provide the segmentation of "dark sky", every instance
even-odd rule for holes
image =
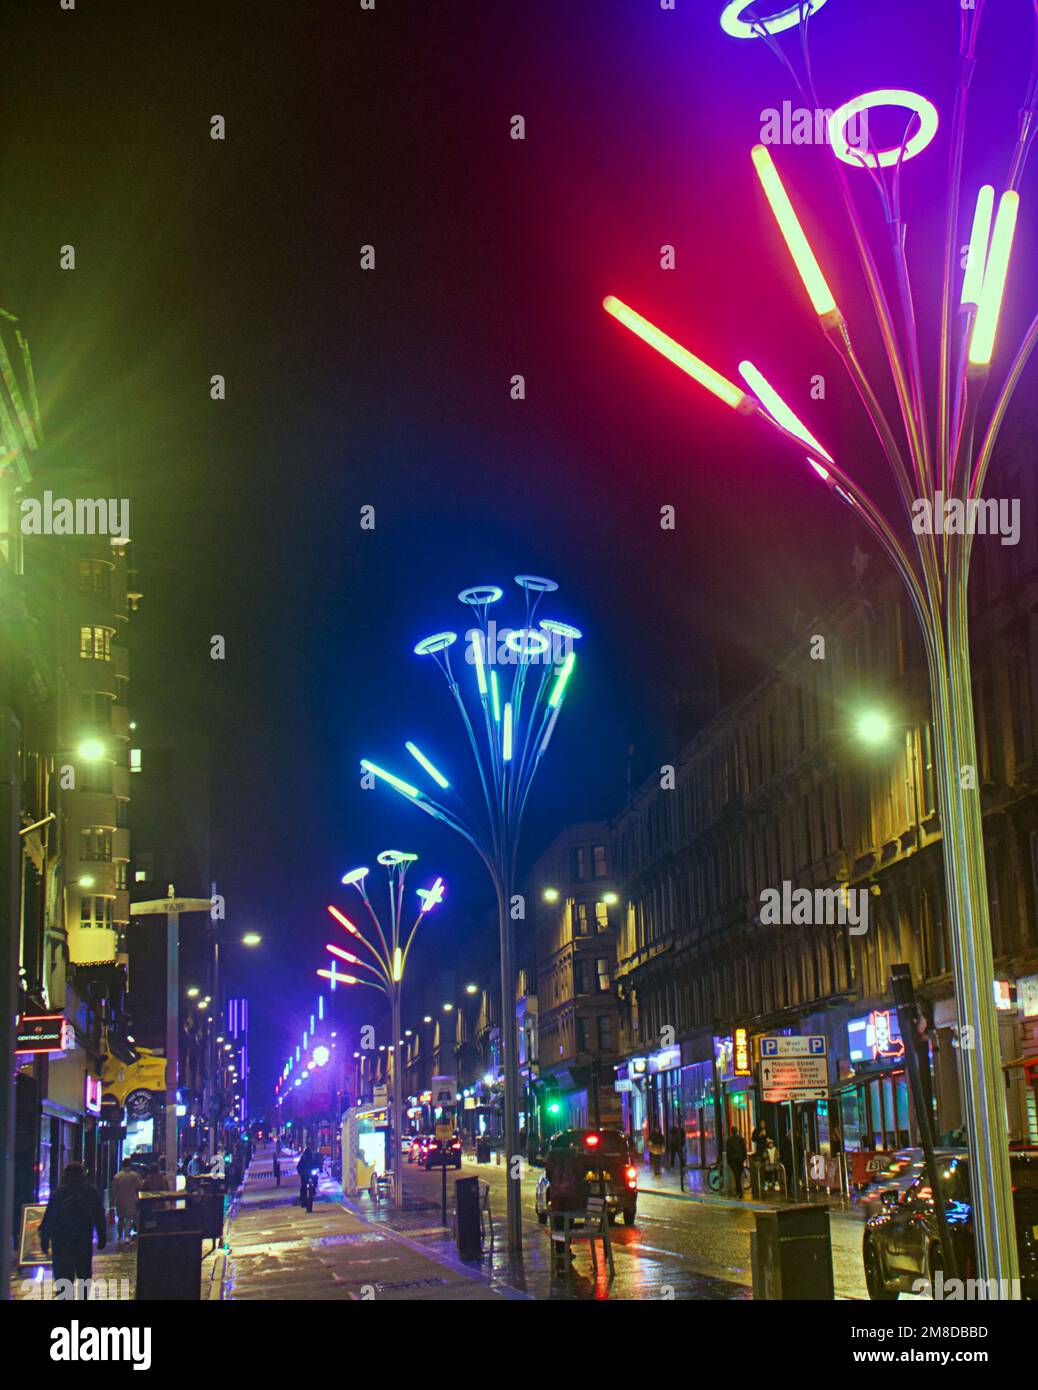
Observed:
[[[700,680],[717,642],[762,661],[846,584],[857,528],[798,461],[628,337],[599,307],[615,292],[733,378],[743,355],[754,360],[859,476],[883,492],[883,464],[776,234],[747,157],[765,109],[798,97],[763,44],[735,42],[717,28],[718,0],[678,0],[674,13],[632,0],[419,3],[304,0],[294,5],[83,0],[69,13],[50,0],[6,21],[0,217],[0,304],[21,316],[32,342],[54,477],[83,461],[117,464],[130,503],[146,602],[135,624],[133,696],[165,735],[212,739],[214,869],[234,930],[257,927],[266,941],[234,981],[252,996],[259,1101],[310,1005],[339,873],[389,844],[413,848],[450,882],[449,906],[424,944],[424,967],[473,948],[487,899],[479,863],[424,817],[356,784],[360,755],[399,766],[405,737],[437,749],[453,770],[466,758],[439,674],[410,654],[418,636],[463,621],[460,587],[540,571],[563,586],[550,611],[585,629],[579,672],[528,822],[529,856],[565,825],[621,806],[630,742],[638,778],[670,754],[672,696]],[[922,90],[948,115],[958,11],[951,0],[831,0],[812,26],[816,75],[828,105],[877,85]],[[965,189],[1002,183],[1031,55],[1028,0],[993,0],[982,39]],[[868,307],[820,150],[799,146],[775,152],[865,358],[878,361]],[[947,152],[945,131],[905,170],[905,204],[918,303],[933,306],[944,214],[936,210]],[[1017,339],[1028,318],[1033,264],[1030,172],[1004,340]],[[228,400],[209,401],[210,374],[226,376]],[[58,270],[58,247],[75,244],[77,270]],[[827,399],[809,401],[809,378],[824,373]],[[210,660],[210,635],[226,637],[227,660]],[[213,113],[226,117],[226,141],[208,138]],[[659,530],[662,505],[677,508],[676,531]],[[375,245],[376,270],[358,269],[363,243]],[[527,400],[510,400],[512,374],[525,375]],[[376,531],[359,529],[362,505],[376,506]],[[675,245],[677,269],[659,269],[662,244]],[[512,115],[525,116],[526,141],[508,138]],[[862,205],[880,230],[862,174]]]

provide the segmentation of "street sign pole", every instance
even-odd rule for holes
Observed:
[[[166,1054],[165,1165],[167,1182],[171,1191],[176,1189],[178,1137],[177,1104],[179,1049],[179,912],[166,913],[167,940],[166,945]]]

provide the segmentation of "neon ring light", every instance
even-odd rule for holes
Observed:
[[[489,604],[501,600],[504,591],[496,585],[482,585],[466,588],[457,595],[460,601],[474,607]]]
[[[747,23],[741,16],[760,0],[731,0],[720,16],[720,25],[729,35],[739,38],[752,38],[759,37],[758,31],[762,29],[770,35],[774,35],[799,25],[801,18],[801,4],[796,0],[788,7],[771,16]],[[822,8],[827,0],[810,0],[806,12],[809,17]]]
[[[522,628],[508,633],[505,637],[505,644],[513,652],[522,657],[534,657],[546,651],[550,645],[550,638],[542,632],[529,628]]]
[[[540,576],[527,574],[515,575],[515,583],[529,592],[546,593],[556,591],[559,585],[554,581]]]
[[[422,655],[433,654],[450,646],[457,640],[457,634],[449,631],[444,631],[425,638],[418,642],[414,648],[415,654]]]
[[[833,113],[829,121],[829,139],[833,151],[840,160],[853,166],[886,167],[911,159],[929,145],[937,131],[939,118],[936,108],[925,98],[908,90],[898,89],[882,89],[863,94],[847,102]],[[906,144],[902,155],[900,145],[874,154],[854,151],[847,141],[845,132],[848,122],[863,111],[885,105],[902,106],[915,112],[919,119],[919,129]]]

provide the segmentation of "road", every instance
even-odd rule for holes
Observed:
[[[511,1261],[498,1238],[493,1257],[484,1262],[501,1281],[539,1298],[574,1296],[578,1297],[743,1299],[751,1297],[750,1233],[756,1225],[753,1209],[710,1196],[689,1198],[641,1192],[636,1226],[616,1225],[612,1233],[617,1274],[610,1288],[601,1276],[595,1286],[590,1279],[590,1262],[585,1244],[577,1245],[577,1277],[569,1290],[552,1285],[548,1263],[548,1232],[535,1220],[534,1191],[540,1169],[525,1170],[522,1187],[524,1258],[521,1268]],[[409,1165],[405,1171],[406,1210],[400,1214],[384,1210],[373,1216],[367,1195],[357,1199],[357,1207],[369,1219],[386,1220],[409,1237],[434,1249],[447,1247],[440,1222],[441,1170],[427,1173]],[[831,1226],[837,1298],[867,1299],[861,1260],[861,1220],[853,1215],[834,1211]],[[505,1170],[495,1165],[479,1165],[466,1161],[459,1176],[478,1176],[490,1185],[491,1207],[499,1237],[504,1233]],[[459,1174],[452,1169],[447,1173],[448,1213],[453,1203],[453,1182]]]

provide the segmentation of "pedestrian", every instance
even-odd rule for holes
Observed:
[[[764,1119],[759,1119],[751,1135],[751,1142],[753,1146],[753,1156],[751,1162],[752,1187],[755,1196],[761,1195],[764,1183],[764,1171],[768,1161],[768,1151],[772,1144]]]
[[[148,1165],[147,1171],[140,1190],[144,1192],[160,1193],[168,1191],[169,1187],[167,1179],[161,1171],[157,1162],[153,1162]]]
[[[649,1152],[654,1176],[660,1176],[662,1159],[666,1151],[666,1143],[663,1132],[656,1126],[649,1134]]]
[[[206,1170],[206,1166],[199,1151],[194,1151],[189,1160],[186,1171],[188,1176],[196,1177],[202,1175]]]
[[[725,1146],[725,1152],[728,1166],[735,1189],[735,1195],[742,1201],[743,1195],[743,1174],[747,1153],[746,1141],[738,1129],[732,1128],[728,1136]]]
[[[53,1274],[55,1282],[68,1281],[72,1284],[72,1297],[79,1296],[78,1281],[91,1279],[93,1239],[96,1232],[98,1251],[103,1250],[106,1243],[106,1230],[104,1206],[99,1190],[87,1180],[82,1164],[73,1161],[64,1170],[59,1187],[50,1197],[39,1231],[39,1241],[45,1255],[53,1248]],[[56,1296],[65,1297],[64,1290],[59,1290]]]
[[[300,1205],[305,1208],[307,1186],[317,1165],[317,1157],[308,1141],[297,1164],[297,1170],[300,1180]]]
[[[280,1189],[281,1181],[281,1168],[279,1152],[276,1148],[273,1157],[273,1175],[276,1187]]]
[[[670,1167],[672,1172],[676,1165],[680,1168],[684,1166],[684,1132],[678,1125],[674,1124],[670,1127],[669,1139],[670,1161]]]
[[[548,1201],[553,1232],[564,1230],[563,1213],[577,1214],[586,1212],[589,1190],[586,1161],[579,1160],[568,1144],[552,1148],[546,1153],[544,1166],[548,1187]],[[572,1249],[553,1239],[551,1244],[553,1261],[566,1265],[573,1260]]]
[[[135,1229],[139,1211],[139,1198],[142,1182],[141,1178],[129,1158],[125,1158],[120,1168],[113,1177],[110,1186],[110,1206],[116,1216],[117,1238],[120,1244],[129,1236],[131,1228]]]

